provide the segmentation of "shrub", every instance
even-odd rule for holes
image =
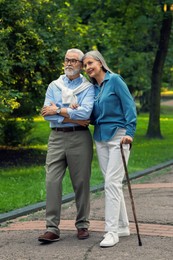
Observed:
[[[7,121],[2,122],[4,123],[2,124],[1,125],[1,145],[10,146],[14,146],[25,145],[27,137],[32,128],[33,122],[33,120],[31,119],[27,119],[19,120],[15,119],[11,119]]]

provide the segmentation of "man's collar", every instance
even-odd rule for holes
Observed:
[[[71,80],[72,79],[68,78],[69,77],[64,74],[63,80],[64,80],[69,83],[71,82],[76,83],[80,81],[81,81],[81,80],[83,77],[80,73],[79,77],[76,78]]]

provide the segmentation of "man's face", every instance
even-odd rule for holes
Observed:
[[[83,62],[79,61],[79,55],[76,53],[72,52],[68,52],[65,57],[64,64],[64,71],[66,75],[67,76],[71,79],[77,78],[80,74],[80,72],[82,68],[82,63]]]

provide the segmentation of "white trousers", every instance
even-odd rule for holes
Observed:
[[[104,177],[105,183],[105,229],[106,232],[111,231],[117,232],[119,226],[124,227],[129,225],[125,202],[122,187],[122,183],[125,173],[121,154],[120,147],[120,142],[121,138],[125,135],[125,129],[118,129],[115,136],[111,140],[107,142],[96,142],[96,148],[99,162],[102,173]],[[129,146],[128,144],[123,146],[123,148],[126,161],[127,163],[130,153]]]

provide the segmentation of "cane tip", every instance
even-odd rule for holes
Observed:
[[[139,242],[139,246],[142,246],[142,242],[140,240]]]

